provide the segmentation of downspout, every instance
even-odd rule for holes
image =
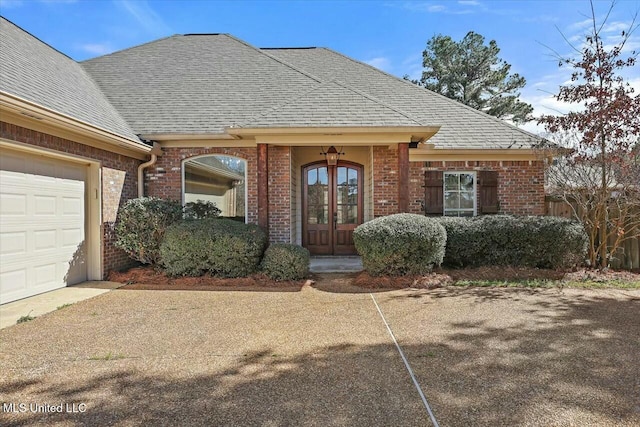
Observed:
[[[151,159],[148,161],[139,165],[138,168],[138,197],[144,197],[144,169],[155,164],[157,160],[158,154],[162,155],[162,150],[158,143],[154,141],[153,148],[151,152]]]

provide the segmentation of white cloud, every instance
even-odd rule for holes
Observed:
[[[630,28],[630,24],[629,22],[615,21],[614,22],[608,23],[603,27],[602,31],[606,33],[614,32],[616,33],[620,33],[623,31],[627,32]]]
[[[581,31],[586,29],[593,25],[593,22],[591,18],[573,23],[566,27],[566,30],[572,32]]]
[[[25,3],[21,0],[0,0],[0,10],[3,9],[7,9],[20,7]]]
[[[391,63],[389,59],[385,57],[377,57],[367,60],[363,61],[367,64],[387,72],[390,72],[391,67]]]
[[[404,59],[401,64],[402,66],[403,74],[408,75],[410,79],[414,79],[418,80],[422,78],[423,64],[423,56],[420,54],[414,54]]]
[[[149,5],[146,0],[120,0],[116,3],[121,6],[146,30],[150,33],[157,36],[173,34],[170,28],[164,21]]]
[[[451,8],[442,4],[435,4],[428,2],[405,2],[400,4],[401,8],[415,12],[430,13],[438,13],[458,15],[465,14],[471,14],[476,12],[470,9],[457,9]],[[468,4],[464,4],[464,0],[460,0],[459,4],[463,6],[469,6]],[[387,3],[386,6],[398,6],[394,3]],[[456,3],[452,5],[457,6]],[[477,5],[481,5],[478,2]]]
[[[88,43],[86,44],[82,44],[78,46],[78,48],[88,53],[93,55],[100,56],[105,55],[111,53],[115,50],[110,43]]]
[[[459,0],[458,3],[459,4],[467,6],[479,6],[480,4],[480,2],[476,0]]]

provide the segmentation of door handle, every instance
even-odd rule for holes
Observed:
[[[338,229],[337,228],[338,217],[338,213],[334,211],[333,216],[334,230]]]

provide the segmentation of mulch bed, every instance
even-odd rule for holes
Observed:
[[[635,272],[607,270],[589,270],[583,269],[571,272],[520,267],[495,267],[465,268],[463,269],[439,269],[427,275],[394,277],[390,276],[371,276],[366,272],[344,275],[316,275],[312,277],[315,281],[314,287],[331,291],[345,291],[344,287],[376,290],[409,288],[430,289],[442,287],[461,281],[507,281],[548,280],[568,282],[604,282],[617,280],[631,282],[640,281],[640,274]],[[298,292],[307,281],[275,281],[260,273],[246,278],[218,278],[207,275],[200,277],[169,277],[162,272],[151,267],[135,267],[126,271],[109,273],[108,280],[126,284],[119,289],[132,290],[224,290]],[[331,279],[321,284],[324,276],[331,277]]]
[[[111,271],[107,280],[126,284],[118,289],[130,290],[200,290],[204,291],[217,290],[268,291],[284,291],[294,292],[299,291],[306,282],[305,280],[293,281],[274,281],[264,275],[258,274],[245,278],[218,278],[207,275],[199,277],[170,277],[152,267],[135,267],[125,271]]]
[[[365,272],[358,273],[350,282],[354,285],[362,288],[373,289],[398,289],[407,288],[430,289],[449,285],[461,281],[472,281],[521,282],[535,280],[543,280],[569,282],[585,282],[589,281],[602,283],[612,281],[640,282],[640,276],[638,272],[608,270],[589,270],[583,269],[571,272],[555,270],[520,267],[510,267],[497,266],[493,267],[486,267],[459,269],[437,269],[432,273],[420,276],[408,276],[394,277],[388,276],[374,277]]]

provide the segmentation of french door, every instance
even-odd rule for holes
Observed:
[[[329,166],[324,162],[311,164],[303,167],[302,216],[303,245],[313,254],[332,255],[343,255],[356,254],[353,238],[353,230],[363,222],[363,166],[355,163],[342,161],[336,166]]]

